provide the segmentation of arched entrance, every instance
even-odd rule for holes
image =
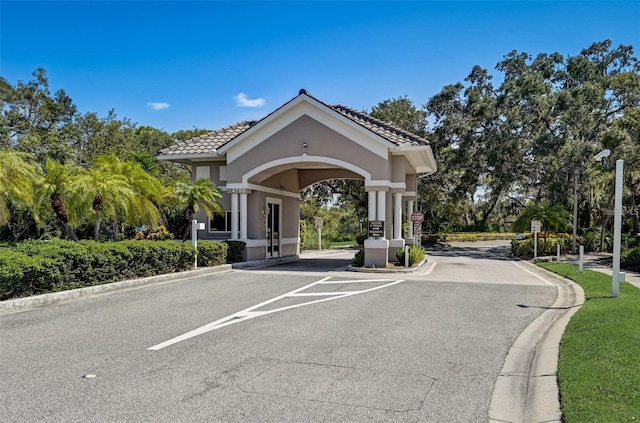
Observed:
[[[416,174],[436,172],[436,165],[428,141],[344,106],[327,105],[301,90],[299,95],[259,121],[242,122],[181,143],[161,151],[158,158],[190,164],[193,178],[208,177],[226,194],[221,202],[226,210],[224,224],[208,222],[206,233],[198,235],[203,239],[237,239],[246,242],[247,260],[299,254],[299,209],[300,190],[318,181],[337,178],[362,179],[368,194],[368,219],[382,223],[382,231],[365,242],[365,264],[383,266],[396,249],[413,240],[402,238],[402,223],[412,213],[416,192]]]

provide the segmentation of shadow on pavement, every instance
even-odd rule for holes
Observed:
[[[343,270],[351,263],[351,259],[335,258],[301,258],[299,260],[271,265],[268,262],[261,266],[243,269],[246,271],[258,270],[263,272],[266,271],[280,272],[285,271],[298,271],[324,273],[326,272]]]
[[[475,259],[511,260],[515,259],[511,252],[511,248],[510,244],[494,245],[480,245],[472,243],[468,245],[450,245],[446,244],[432,245],[426,247],[427,254],[436,257],[463,257]]]

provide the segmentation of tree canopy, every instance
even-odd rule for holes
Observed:
[[[625,159],[625,215],[630,233],[640,233],[637,206],[640,196],[640,66],[632,46],[615,46],[611,40],[597,41],[573,56],[548,51],[534,54],[512,50],[497,62],[493,71],[473,65],[464,81],[453,81],[420,105],[406,96],[383,100],[368,111],[372,116],[427,139],[431,144],[439,169],[435,174],[419,178],[417,207],[425,212],[424,229],[430,232],[508,227],[531,204],[541,207],[547,202],[570,211],[575,199],[578,204],[578,228],[589,228],[607,225],[613,197],[611,164],[617,159]],[[0,190],[0,223],[40,220],[41,211],[25,212],[30,196],[24,186],[30,174],[41,172],[51,209],[61,223],[75,225],[88,217],[69,203],[67,178],[98,177],[98,172],[113,172],[115,168],[96,165],[106,155],[119,163],[132,162],[167,186],[177,186],[176,180],[189,181],[189,174],[183,165],[154,161],[157,150],[208,131],[195,128],[170,133],[148,126],[140,126],[112,110],[104,117],[92,112],[82,114],[64,90],[51,91],[45,69],[34,70],[30,81],[13,84],[0,76],[0,143],[3,172]],[[367,217],[367,199],[361,180],[334,180],[320,183],[303,190],[302,197],[319,205],[347,207],[361,220]],[[145,199],[151,211],[161,203],[157,188],[125,174],[123,167],[116,178],[125,178],[136,199]],[[613,152],[605,168],[591,158],[605,147]],[[576,199],[572,189],[575,177],[579,182]],[[152,222],[156,216],[145,216]]]

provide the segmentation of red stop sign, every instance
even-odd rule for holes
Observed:
[[[417,224],[419,224],[423,222],[424,220],[424,216],[423,212],[419,211],[416,211],[411,214],[411,219],[412,223]]]

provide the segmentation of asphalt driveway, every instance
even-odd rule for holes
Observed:
[[[431,266],[426,266],[421,273],[408,275],[372,275],[343,271],[350,253],[266,268],[248,269],[144,287],[8,315],[0,316],[0,421],[89,421],[244,422],[319,421],[486,422],[493,388],[509,348],[520,332],[556,298],[555,287],[511,262],[504,244],[482,243],[430,251]],[[180,340],[158,349],[151,348],[176,339]]]

